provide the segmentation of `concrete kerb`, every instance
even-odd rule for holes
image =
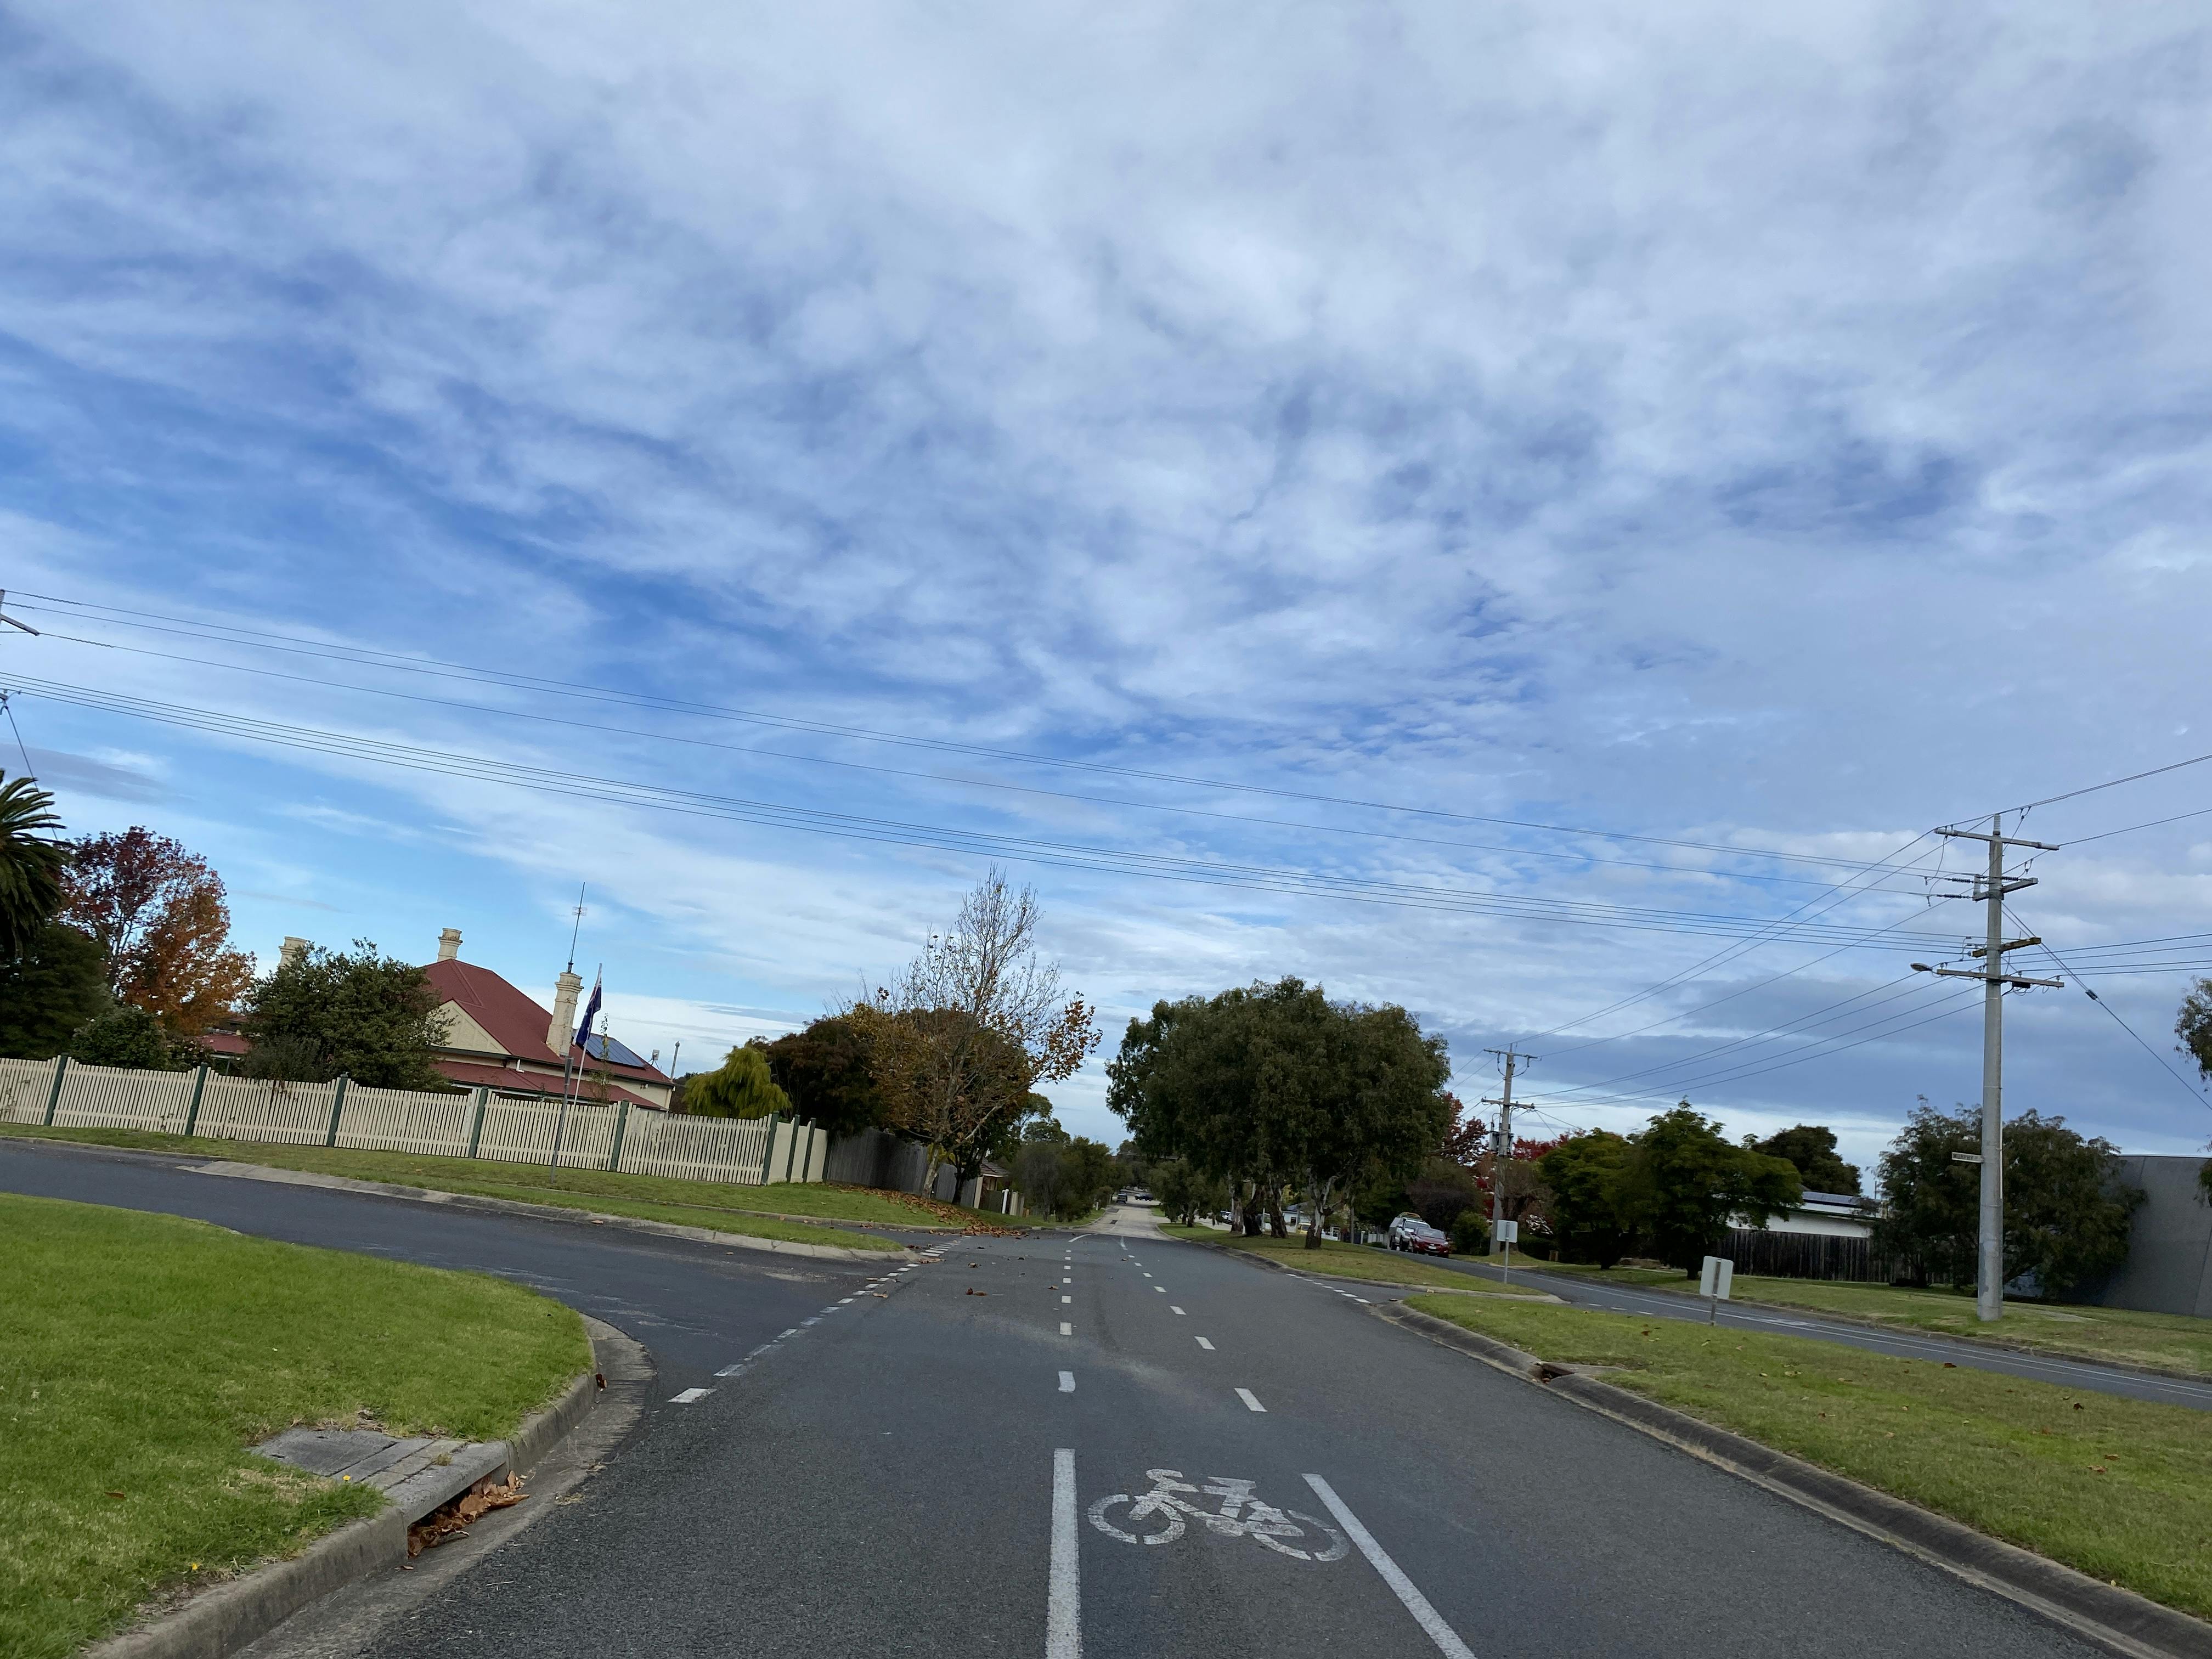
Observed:
[[[518,1215],[611,1227],[732,1248],[825,1259],[871,1262],[896,1259],[896,1252],[805,1243],[563,1206],[457,1193],[223,1160],[181,1165],[197,1173],[377,1195],[481,1212]]]
[[[1523,1294],[1509,1291],[1462,1290],[1456,1286],[1414,1284],[1389,1280],[1360,1279],[1337,1273],[1325,1273],[1283,1262],[1262,1254],[1204,1239],[1165,1238],[1164,1242],[1196,1244],[1235,1259],[1295,1276],[1328,1282],[1349,1283],[1414,1294],[1442,1294],[1498,1297],[1528,1304],[1561,1304],[1563,1299],[1549,1293]]]
[[[2114,1359],[2092,1353],[1986,1334],[1982,1332],[1928,1331],[1924,1328],[1832,1310],[1804,1304],[1743,1297],[1732,1303],[1735,1310],[1757,1310],[1802,1315],[1826,1322],[1893,1336],[1925,1335],[2039,1358],[2057,1359],[2158,1380],[2178,1378],[2201,1382],[2207,1374],[2201,1370]],[[1630,1287],[1638,1291],[1677,1298],[1702,1310],[1706,1301],[1693,1290],[1660,1285],[1639,1285]],[[1562,1274],[1562,1283],[1603,1283],[1578,1275],[1570,1278]],[[1530,1267],[1530,1273],[1542,1274],[1544,1267]]]
[[[223,1659],[259,1639],[310,1604],[358,1580],[405,1565],[410,1516],[395,1504],[370,1517],[349,1522],[291,1559],[268,1564],[201,1594],[175,1610],[86,1650],[85,1659]],[[598,1401],[610,1348],[640,1346],[615,1328],[586,1316],[585,1322],[593,1349],[594,1370],[574,1377],[556,1401],[528,1417],[508,1443],[492,1443],[502,1455],[464,1485],[489,1474],[501,1478],[514,1471],[528,1472],[584,1420]]]
[[[1378,1317],[1558,1395],[2035,1612],[2109,1653],[2131,1659],[2212,1659],[2212,1626],[1844,1477],[1598,1380],[1589,1368],[1555,1364],[1441,1319],[1392,1304],[1370,1307]]]

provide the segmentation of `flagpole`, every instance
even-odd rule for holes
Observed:
[[[556,1136],[549,1170],[552,1182],[557,1185],[557,1162],[565,1133],[565,1121],[572,1094],[571,1079],[579,1073],[574,1062],[583,1040],[587,1038],[590,1016],[599,1007],[603,977],[603,964],[595,972],[593,996],[564,1062],[563,1094],[560,1115],[556,1123]]]

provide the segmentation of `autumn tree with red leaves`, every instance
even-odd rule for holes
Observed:
[[[203,1035],[252,983],[252,958],[228,945],[230,920],[223,883],[204,859],[170,838],[135,825],[124,832],[83,837],[72,844],[60,918],[91,936],[101,951],[110,990],[118,999],[151,1012],[171,1033],[185,1038]]]

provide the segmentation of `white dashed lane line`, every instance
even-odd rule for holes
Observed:
[[[1266,1407],[1260,1403],[1251,1391],[1246,1388],[1240,1387],[1234,1390],[1250,1412],[1266,1414]]]
[[[1072,1324],[1064,1322],[1060,1324],[1060,1334],[1063,1336],[1072,1336]]]
[[[1214,1345],[1207,1339],[1202,1336],[1195,1337],[1196,1343],[1204,1350],[1210,1352],[1214,1352]]]
[[[1171,1305],[1171,1311],[1180,1316],[1187,1316],[1184,1310],[1179,1306]]]
[[[1075,1391],[1075,1380],[1073,1371],[1062,1370],[1058,1373],[1059,1382],[1058,1391],[1063,1393],[1072,1393]]]
[[[1066,1305],[1072,1304],[1072,1297],[1067,1295],[1062,1295],[1060,1298],[1062,1304]]]
[[[684,1390],[672,1398],[670,1403],[693,1403],[714,1391],[709,1388],[693,1387]]]

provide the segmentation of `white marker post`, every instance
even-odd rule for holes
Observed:
[[[1703,1258],[1699,1294],[1709,1300],[1709,1326],[1717,1324],[1717,1301],[1729,1298],[1734,1267],[1732,1260],[1707,1255]]]
[[[1517,1220],[1500,1219],[1494,1224],[1494,1235],[1496,1241],[1503,1245],[1503,1282],[1510,1287],[1510,1253],[1512,1245],[1517,1242]]]

